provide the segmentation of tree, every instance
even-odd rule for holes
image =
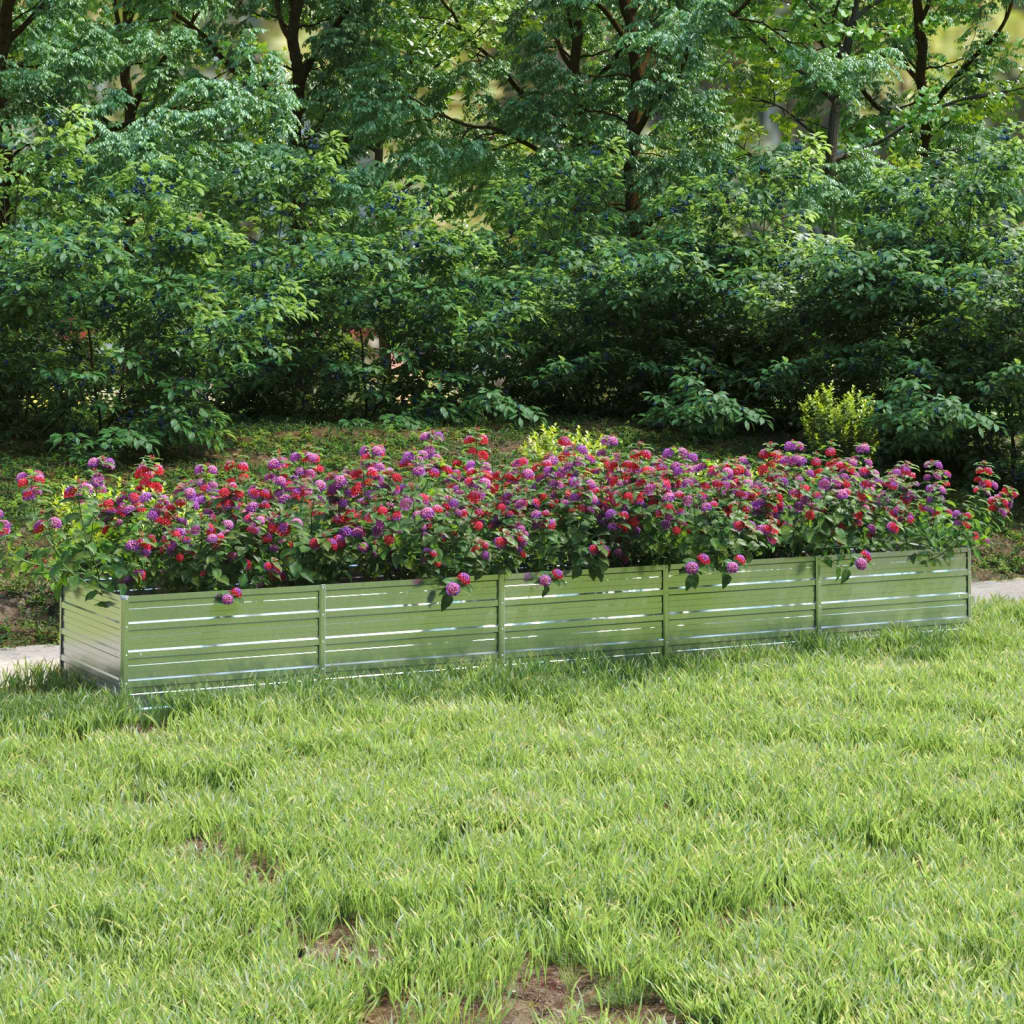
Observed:
[[[881,152],[906,155],[931,149],[934,138],[968,136],[984,118],[1005,119],[1020,88],[1018,81],[1022,43],[1008,31],[1016,0],[846,0],[779,5],[771,0],[747,0],[733,11],[737,59],[730,80],[738,109],[748,115],[769,107],[786,134],[823,132],[829,145],[828,160],[835,164],[863,145]]]

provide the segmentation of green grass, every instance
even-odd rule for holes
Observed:
[[[1024,604],[988,601],[969,625],[954,631],[897,630],[676,659],[493,664],[376,680],[294,680],[281,687],[181,700],[158,723],[144,722],[126,701],[38,670],[12,678],[0,701],[0,846],[4,859],[0,930],[0,1019],[6,1022],[353,1022],[365,1019],[529,1021],[529,1012],[567,1001],[567,1020],[666,1014],[680,1021],[1017,1021],[1024,1001],[1024,697]],[[531,998],[527,978],[553,964],[565,979],[589,975],[584,1001]]]

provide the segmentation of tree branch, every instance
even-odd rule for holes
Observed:
[[[979,44],[972,54],[965,59],[959,68],[939,91],[938,98],[942,100],[959,78],[975,64],[986,50],[994,44],[996,40],[1004,31],[1015,8],[1015,0],[1010,0],[1006,7],[1003,18],[998,26],[983,43]]]
[[[599,3],[595,5],[599,11],[603,14],[617,34],[621,36],[624,34],[624,29],[617,20],[614,15],[604,3]]]
[[[444,111],[435,111],[439,116],[445,120],[470,130],[482,132],[491,136],[505,138],[524,146],[532,151],[536,152],[540,149],[536,144],[517,136],[510,135],[498,126],[490,123],[473,123],[451,115]]]

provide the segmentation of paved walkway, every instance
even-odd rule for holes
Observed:
[[[32,664],[58,661],[60,652],[59,645],[35,645],[7,648],[0,648],[0,676],[20,663],[25,662]]]
[[[975,598],[984,598],[994,596],[1002,596],[1017,599],[1024,599],[1024,576],[1007,580],[983,581],[973,581],[972,586],[972,593]]]
[[[0,676],[20,663],[26,662],[32,664],[59,661],[59,645],[53,645],[36,645],[8,648],[0,648]],[[1008,580],[974,582],[972,586],[973,597],[983,599],[994,596],[1002,596],[1015,599],[1024,599],[1024,576]]]

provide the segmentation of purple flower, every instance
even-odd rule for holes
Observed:
[[[92,457],[88,459],[86,464],[88,469],[97,469],[99,466],[99,459],[96,457]]]
[[[53,516],[49,518],[48,522],[51,528],[55,530],[62,529],[63,523],[59,516]]]
[[[543,587],[549,587],[552,582],[552,577],[546,573],[541,573],[536,580],[538,584]]]
[[[866,455],[870,454],[871,450],[870,444],[864,443],[859,443],[854,446],[855,453],[861,455]]]
[[[445,591],[448,596],[453,597],[459,594],[461,587],[459,583],[454,581],[449,581],[445,587]]]
[[[801,452],[805,449],[805,445],[801,442],[794,440],[789,440],[784,443],[783,448],[786,452],[794,453]]]
[[[725,564],[725,571],[729,574],[736,574],[739,570],[739,566],[736,562],[732,560],[728,560]]]
[[[863,556],[858,556],[854,561],[855,567],[859,570],[865,570],[868,565],[867,561]]]
[[[690,575],[694,575],[699,574],[700,568],[697,562],[692,559],[684,564],[684,571]]]
[[[232,593],[226,592],[221,595],[220,600],[223,604],[228,605],[232,604],[235,599]]]

